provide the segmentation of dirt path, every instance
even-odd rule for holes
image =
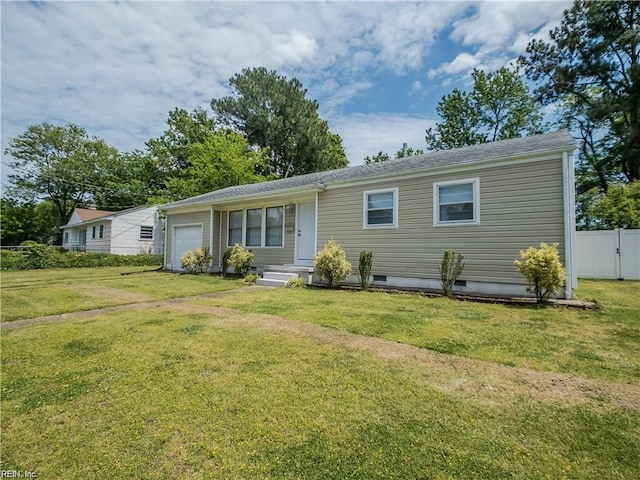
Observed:
[[[591,408],[606,410],[622,408],[640,412],[640,384],[622,383],[581,377],[574,375],[521,368],[431,351],[421,348],[373,337],[365,336],[266,314],[247,314],[230,309],[197,305],[192,300],[199,298],[211,298],[253,291],[262,287],[251,286],[238,289],[191,297],[147,302],[23,320],[0,324],[2,330],[70,319],[81,318],[132,309],[163,307],[177,312],[202,313],[209,315],[211,324],[225,327],[246,326],[301,338],[307,338],[326,344],[349,349],[364,351],[392,362],[401,361],[425,369],[420,378],[426,378],[429,386],[442,392],[492,404],[521,398],[561,406],[587,405]]]

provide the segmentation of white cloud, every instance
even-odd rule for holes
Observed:
[[[402,146],[405,142],[415,149],[419,148],[426,149],[424,137],[426,128],[435,126],[435,120],[421,117],[390,113],[358,114],[336,116],[329,119],[329,124],[332,131],[339,134],[343,139],[343,143],[351,166],[362,164],[366,156],[372,156],[381,151],[393,156]]]

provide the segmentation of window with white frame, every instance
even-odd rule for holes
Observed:
[[[97,226],[93,226],[92,229],[92,237],[90,238],[95,239],[97,238]]]
[[[99,237],[100,239],[104,238],[104,226],[105,225],[101,224],[99,226]]]
[[[65,232],[64,235],[64,239],[63,243],[65,244],[69,243],[69,232]]]
[[[262,208],[257,209],[250,209],[246,210],[246,235],[245,246],[262,246]]]
[[[479,178],[469,179],[434,183],[434,225],[458,225],[479,224]]]
[[[266,216],[265,239],[265,246],[283,246],[283,224],[284,222],[283,207],[279,206],[280,207],[270,207],[266,208]]]
[[[228,232],[228,246],[233,246],[237,243],[242,244],[243,234],[243,219],[244,213],[242,209],[237,211],[229,211]]]
[[[364,191],[364,220],[363,218],[364,228],[396,228],[397,226],[398,188],[390,189]]]
[[[153,240],[153,226],[140,225],[139,239],[142,240]]]

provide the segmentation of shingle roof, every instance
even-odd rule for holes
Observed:
[[[566,129],[555,132],[482,144],[450,150],[437,151],[405,158],[389,160],[382,162],[308,174],[254,184],[234,186],[181,200],[164,206],[163,208],[170,208],[207,203],[216,203],[250,195],[270,194],[282,191],[321,184],[326,185],[361,179],[374,178],[451,166],[462,165],[491,160],[552,151],[573,151],[576,145],[575,140]]]
[[[116,212],[110,211],[106,211],[94,209],[76,208],[75,211],[83,222],[107,216]]]

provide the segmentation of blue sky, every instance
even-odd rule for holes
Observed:
[[[406,142],[415,148],[424,148],[424,130],[437,122],[436,106],[441,97],[455,88],[468,89],[473,67],[492,71],[518,58],[532,38],[548,39],[548,31],[560,23],[562,12],[572,4],[565,1],[447,2],[313,2],[227,2],[205,1],[173,2],[0,2],[2,34],[1,137],[3,152],[9,139],[22,133],[30,125],[46,122],[58,124],[74,123],[122,151],[144,148],[144,142],[163,133],[168,112],[175,108],[209,108],[210,100],[229,94],[228,78],[246,67],[265,66],[289,77],[297,77],[320,106],[320,114],[342,138],[351,166],[381,150],[393,154]],[[5,185],[8,158],[3,153],[2,178]]]

